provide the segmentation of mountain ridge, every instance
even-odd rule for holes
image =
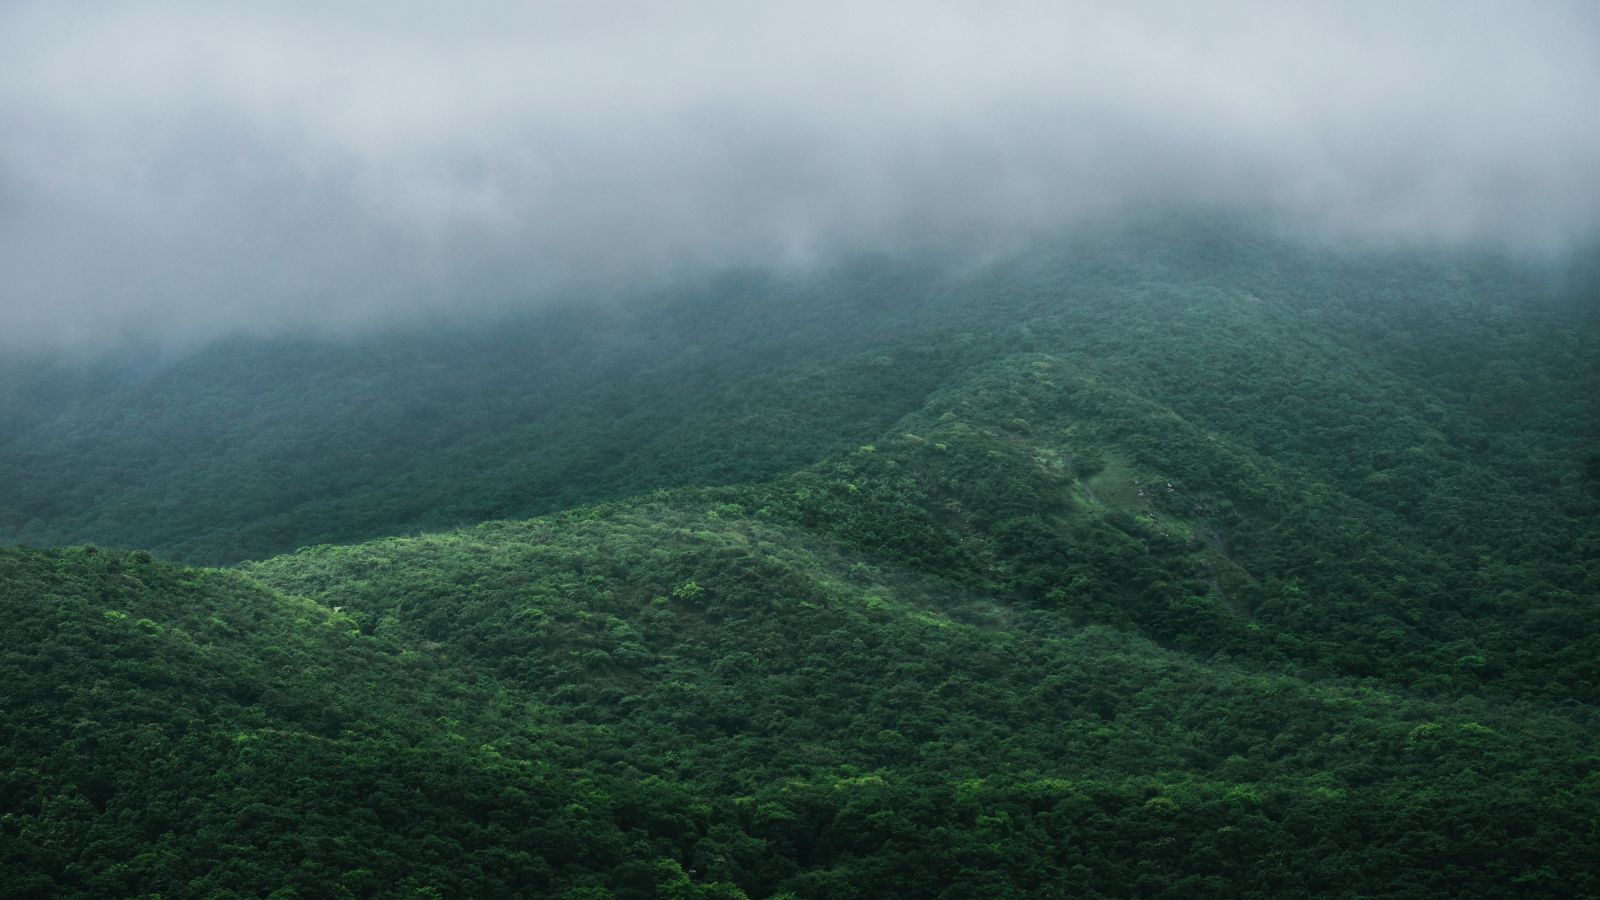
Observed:
[[[1415,314],[1454,336],[1424,352],[1419,331],[1372,342],[1363,328],[1317,330],[1361,305],[1327,295],[1308,307],[1265,288],[1129,280],[1126,259],[1065,299],[1040,272],[1091,271],[1092,256],[1066,271],[1040,260],[983,278],[1001,299],[952,299],[926,331],[897,332],[925,309],[880,308],[891,338],[763,369],[760,342],[699,356],[651,394],[732,377],[715,402],[690,397],[545,514],[308,546],[225,568],[192,568],[140,550],[0,548],[0,878],[16,896],[506,896],[629,897],[1594,895],[1600,778],[1596,752],[1600,498],[1584,479],[1585,421],[1551,384],[1581,382],[1590,333],[1552,341],[1485,400],[1469,361],[1515,357],[1459,297]],[[487,485],[530,457],[488,456],[475,474],[455,463],[510,419],[487,417],[478,443],[423,452],[433,482],[402,474],[372,499],[467,473]],[[621,374],[578,392],[565,421],[620,413],[582,404],[644,383]],[[1518,349],[1566,320],[1533,312],[1500,328]],[[1176,250],[1175,271],[1245,245],[1213,236]],[[576,433],[546,472],[580,472],[587,431]],[[12,473],[33,465],[25,433],[4,446]],[[360,442],[319,462],[336,479]],[[119,476],[112,453],[79,486]],[[468,404],[467,381],[428,389]],[[401,507],[389,530],[419,531]]]

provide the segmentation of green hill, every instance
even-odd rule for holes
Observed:
[[[1368,496],[1401,491],[1415,514],[1441,459],[1528,481],[1525,496],[1583,486],[1582,459],[1594,455],[1595,280],[1566,284],[1538,268],[1485,254],[1328,251],[1234,223],[1199,218],[1076,235],[982,260],[868,259],[810,274],[737,273],[630,298],[592,300],[481,325],[457,324],[344,339],[238,339],[165,361],[0,361],[0,541],[43,546],[93,542],[205,565],[256,559],[306,546],[535,515],[660,488],[767,480],[870,441],[970,368],[1023,352],[1051,353],[1255,451],[1315,467],[1316,479],[1343,489],[1372,474]]]
[[[1600,490],[1592,474],[1599,373],[1591,287],[1503,259],[1311,248],[1238,226],[1186,223],[1076,239],[960,268],[878,260],[813,278],[731,281],[612,309],[547,313],[486,334],[455,331],[344,342],[246,342],[158,366],[58,364],[9,381],[0,506],[13,541],[141,544],[154,551],[0,549],[0,880],[14,896],[565,896],[577,897],[1556,896],[1599,895]],[[167,563],[160,557],[239,563],[223,570]]]

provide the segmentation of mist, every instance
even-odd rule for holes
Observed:
[[[111,347],[142,341],[184,345],[229,332],[346,331],[423,315],[457,315],[540,302],[565,292],[607,290],[717,266],[807,266],[845,254],[931,247],[990,248],[1132,211],[1210,207],[1254,214],[1330,239],[1462,245],[1557,257],[1596,238],[1600,195],[1600,13],[1585,3],[1116,4],[1045,3],[657,4],[631,3],[273,4],[268,8],[196,3],[22,3],[0,7],[0,327],[0,348]]]

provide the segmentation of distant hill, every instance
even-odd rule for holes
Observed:
[[[1320,480],[1409,479],[1412,446],[1534,482],[1524,494],[1584,479],[1581,456],[1594,430],[1595,292],[1507,260],[1467,255],[1326,251],[1232,223],[1206,219],[1130,226],[1100,235],[1073,235],[978,262],[921,258],[864,260],[805,275],[733,274],[625,300],[547,309],[515,320],[457,324],[343,340],[237,339],[164,362],[9,362],[0,373],[0,541],[45,546],[91,541],[209,565],[262,557],[298,548],[549,512],[663,487],[767,480],[869,440],[966,370],[1020,352],[1045,352],[1093,366],[1097,375],[1260,452],[1314,457]],[[1383,419],[1398,413],[1444,442],[1392,444]]]
[[[1236,225],[1187,222],[1066,240],[961,269],[882,260],[807,278],[732,280],[622,308],[551,311],[498,329],[327,342],[247,341],[158,366],[34,369],[8,382],[0,510],[15,541],[146,546],[0,550],[0,882],[12,896],[566,896],[570,897],[1575,896],[1599,894],[1600,495],[1591,476],[1600,352],[1587,285],[1501,259],[1313,248]],[[161,557],[235,564],[197,569]]]

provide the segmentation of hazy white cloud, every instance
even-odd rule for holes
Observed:
[[[518,302],[573,279],[638,278],[697,264],[788,262],[908,243],[999,240],[1134,206],[1213,203],[1260,210],[1331,232],[1555,249],[1594,237],[1600,205],[1600,15],[1590,3],[799,3],[304,3],[50,2],[0,6],[0,346],[101,341],[160,330],[193,338],[236,328],[343,327],[423,309]]]

